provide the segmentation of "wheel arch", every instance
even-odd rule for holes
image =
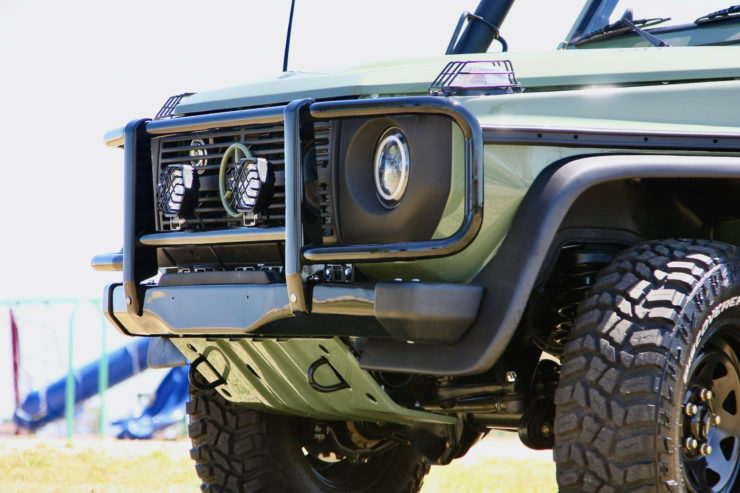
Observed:
[[[544,278],[559,249],[574,238],[584,234],[597,238],[594,232],[623,232],[625,238],[643,239],[655,237],[651,227],[661,225],[660,232],[671,229],[670,224],[662,222],[667,216],[669,208],[646,221],[633,231],[602,227],[592,219],[578,224],[579,211],[588,209],[614,222],[622,210],[616,208],[593,207],[603,198],[599,189],[614,191],[620,184],[646,182],[663,190],[664,195],[682,205],[681,218],[691,218],[682,235],[689,236],[706,228],[707,224],[693,207],[686,207],[685,198],[689,192],[670,189],[675,184],[692,185],[697,180],[705,181],[698,187],[706,194],[712,194],[712,182],[740,181],[740,157],[654,154],[611,154],[576,156],[552,163],[537,176],[518,209],[509,232],[496,254],[472,282],[485,288],[478,317],[458,343],[447,345],[412,345],[386,340],[370,340],[360,360],[361,366],[366,369],[430,374],[461,375],[482,373],[490,369],[502,355],[516,332],[535,285]],[[682,233],[679,219],[672,227],[672,236]],[[637,205],[627,197],[622,200],[621,205]],[[740,206],[733,212],[740,218]],[[636,196],[645,198],[645,192]]]

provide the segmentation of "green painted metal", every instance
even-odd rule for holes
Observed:
[[[403,423],[424,422],[454,424],[457,417],[404,408],[393,401],[368,372],[360,368],[356,359],[347,346],[338,338],[308,339],[246,339],[236,340],[218,339],[214,340],[177,338],[171,340],[190,361],[204,355],[208,362],[200,365],[197,370],[210,382],[223,378],[227,383],[217,388],[226,399],[258,409],[278,413],[323,419],[333,419]],[[310,367],[323,358],[330,363],[319,366],[314,375],[316,383],[328,387],[344,381],[349,387],[331,392],[321,392],[310,385],[307,376]]]
[[[362,272],[374,279],[398,278],[409,279],[417,278],[428,281],[463,282],[470,282],[480,270],[493,256],[508,232],[516,210],[523,197],[539,172],[550,163],[567,156],[584,153],[604,153],[608,150],[587,148],[582,149],[542,146],[538,147],[510,145],[487,145],[485,149],[484,209],[483,224],[479,233],[472,243],[464,251],[449,257],[411,262],[400,262],[370,265],[363,265]]]
[[[670,132],[738,134],[737,117],[738,106],[734,103],[740,90],[740,80],[731,80],[636,86],[591,85],[570,90],[553,91],[469,98],[462,100],[463,104],[474,113],[483,127],[576,129]],[[740,57],[740,47],[735,49],[733,56]],[[612,50],[601,50],[596,53]]]
[[[740,134],[737,127],[737,105],[727,103],[735,100],[740,91],[740,81],[717,81],[713,82],[619,87],[597,87],[583,89],[463,98],[458,99],[477,117],[484,128],[537,128],[612,131],[681,132],[697,134]],[[490,144],[485,146],[484,193],[484,213],[481,231],[471,245],[462,252],[445,258],[360,266],[361,270],[373,280],[398,278],[462,282],[469,282],[494,255],[509,229],[518,205],[538,174],[550,163],[572,155],[614,152],[615,149],[550,146],[508,145]],[[454,185],[435,237],[451,233],[459,223],[462,191],[460,185]],[[453,183],[464,153],[460,142],[453,144]]]
[[[320,73],[295,73],[239,86],[196,94],[184,99],[177,107],[177,113],[194,113],[282,103],[309,96],[317,99],[379,95],[426,94],[430,84],[450,60],[508,59],[512,61],[517,77],[527,91],[556,87],[577,86],[596,84],[638,84],[672,81],[707,80],[740,77],[740,67],[727,61],[737,59],[739,47],[714,47],[672,47],[668,49],[650,49],[562,50],[557,52],[505,53],[453,55],[369,63],[334,72]]]

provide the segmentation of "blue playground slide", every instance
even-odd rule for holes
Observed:
[[[120,438],[149,438],[155,430],[183,419],[188,393],[187,367],[176,367],[171,370],[159,385],[152,403],[145,409],[141,416],[113,423],[123,427]],[[16,410],[13,419],[15,423],[24,428],[34,430],[65,415],[66,376],[46,387],[30,393]],[[148,368],[147,361],[148,339],[142,338],[113,352],[108,355],[108,369],[109,387],[116,385]],[[95,361],[75,371],[75,405],[97,394],[99,389],[99,362]]]
[[[172,368],[159,385],[151,402],[138,417],[121,420],[113,423],[114,426],[120,426],[122,430],[118,433],[117,438],[144,439],[151,438],[155,431],[184,420],[185,412],[185,405],[189,397],[188,388],[189,384],[188,377],[188,366]]]

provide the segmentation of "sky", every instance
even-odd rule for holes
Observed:
[[[280,74],[290,0],[252,1],[219,0],[207,3],[189,0],[131,0],[126,2],[27,0],[0,1],[0,155],[5,160],[0,181],[0,341],[9,341],[8,306],[14,300],[74,298],[85,301],[75,320],[74,361],[76,367],[99,357],[102,326],[99,313],[89,300],[99,298],[106,283],[120,281],[120,273],[97,273],[90,268],[90,260],[95,254],[118,251],[122,243],[122,151],[103,146],[103,134],[134,119],[153,116],[169,96],[184,92],[201,92]],[[442,54],[461,12],[474,9],[477,1],[374,1],[297,0],[289,69],[315,71],[377,59]],[[24,361],[30,366],[27,386],[62,376],[66,365],[70,304],[52,308],[33,304],[14,307],[18,315]],[[554,49],[567,33],[582,4],[581,0],[550,2],[522,0],[515,5],[501,30],[512,50]],[[10,344],[0,342],[0,420],[12,414]],[[131,341],[108,327],[109,350]],[[141,385],[152,389],[159,376]]]

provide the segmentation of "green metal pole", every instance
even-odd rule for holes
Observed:
[[[102,311],[102,304],[98,302],[94,303],[100,310],[102,322],[101,327],[101,355],[99,369],[99,384],[100,410],[99,435],[102,437],[106,435],[106,425],[107,421],[106,410],[105,393],[108,387],[109,380],[108,373],[107,333],[108,330],[107,321]]]
[[[78,307],[76,303],[70,315],[69,324],[68,359],[68,373],[66,383],[65,408],[65,413],[68,439],[72,439],[74,432],[75,389],[74,366],[73,355],[74,357],[74,323]]]

